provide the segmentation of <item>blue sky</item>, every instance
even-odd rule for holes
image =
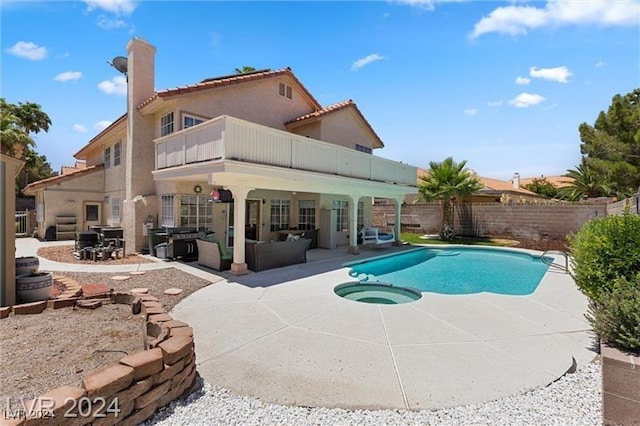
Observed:
[[[131,37],[142,37],[156,46],[156,89],[163,89],[200,81],[204,78],[229,74],[242,65],[276,69],[289,67],[323,106],[348,99],[353,99],[387,146],[375,154],[421,167],[449,156],[468,161],[468,166],[484,176],[507,180],[517,171],[523,176],[560,175],[580,162],[578,125],[583,122],[593,124],[599,112],[607,109],[613,96],[640,87],[640,1],[439,1],[431,0],[356,2],[219,2],[121,1],[71,2],[3,1],[1,6],[1,95],[11,102],[37,102],[54,122],[49,133],[35,135],[38,152],[45,154],[55,169],[74,163],[72,155],[103,128],[126,111],[126,88],[120,75],[106,63],[116,56],[126,56],[126,44]]]

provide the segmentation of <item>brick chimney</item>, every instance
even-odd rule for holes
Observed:
[[[516,172],[513,177],[512,183],[514,188],[517,190],[521,189],[520,188],[520,174],[517,172]]]

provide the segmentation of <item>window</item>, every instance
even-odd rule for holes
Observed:
[[[270,216],[271,220],[270,231],[277,231],[283,229],[289,229],[290,207],[290,200],[271,200],[270,205]]]
[[[213,203],[208,202],[209,195],[200,194],[198,195],[182,195],[180,198],[180,226],[196,227],[198,231],[212,231],[213,222]]]
[[[303,229],[307,230],[311,229],[315,229],[316,219],[316,215],[315,200],[298,200],[298,229]]]
[[[104,167],[105,169],[110,168],[111,164],[111,148],[109,147],[104,150]]]
[[[89,222],[90,221],[92,222],[99,221],[99,206],[96,204],[88,204],[86,205],[85,206],[85,221]]]
[[[372,153],[372,148],[357,144],[356,145],[356,151],[362,152],[370,154]]]
[[[112,222],[115,223],[119,223],[121,222],[120,211],[120,199],[118,198],[112,197],[111,200],[111,210]]]
[[[357,222],[357,229],[360,229],[364,227],[364,202],[358,202]]]
[[[174,195],[161,195],[161,209],[160,226],[168,226],[172,227],[175,226],[174,211]]]
[[[121,161],[121,142],[117,142],[114,146],[113,157],[113,163],[114,167],[120,165]]]
[[[160,134],[161,136],[165,136],[174,132],[174,114],[175,113],[171,112],[161,118],[161,123]]]
[[[279,87],[278,91],[279,95],[288,98],[288,99],[292,99],[292,94],[293,90],[292,86],[289,85],[282,82],[279,82]]]
[[[344,200],[334,200],[333,203],[333,209],[337,211],[336,231],[340,232],[348,230],[348,201]]]
[[[204,122],[204,121],[205,120],[194,117],[185,115],[184,117],[183,115],[183,129],[189,128]]]

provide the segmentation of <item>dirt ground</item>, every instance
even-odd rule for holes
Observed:
[[[95,264],[96,262],[92,260],[76,260],[73,255],[74,245],[61,245],[59,246],[54,246],[39,248],[36,254],[47,259],[65,263],[82,264]],[[111,259],[104,261],[99,260],[98,263],[101,264],[115,265],[126,264],[151,263],[151,261],[141,256],[133,255],[129,255],[123,258]]]

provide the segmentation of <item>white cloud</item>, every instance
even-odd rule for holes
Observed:
[[[72,80],[77,80],[81,78],[82,78],[82,72],[67,71],[67,72],[60,73],[54,77],[54,80],[64,82]]]
[[[524,92],[514,98],[513,100],[509,101],[510,104],[518,108],[527,108],[531,106],[539,104],[545,100],[543,96],[536,94],[531,94]]]
[[[487,102],[487,106],[492,107],[498,107],[502,105],[503,103],[502,99],[497,101],[491,101]]]
[[[121,96],[125,96],[127,93],[127,84],[125,76],[117,76],[109,80],[102,81],[98,84],[98,88],[103,92],[110,95],[113,94]]]
[[[107,29],[107,30],[121,28],[126,28],[127,24],[123,20],[119,19],[112,19],[102,15],[98,17],[97,24],[100,28]]]
[[[44,59],[47,55],[47,51],[46,47],[38,45],[32,42],[18,41],[12,47],[7,49],[7,52],[16,56],[28,59],[34,61],[40,60]]]
[[[97,9],[101,10],[118,15],[118,16],[122,15],[127,16],[133,13],[133,12],[137,6],[137,2],[129,0],[86,0],[85,2],[87,5],[87,10],[90,12]]]
[[[477,110],[474,108],[464,109],[464,114],[468,116],[475,116],[477,114]]]
[[[596,62],[594,66],[597,68],[603,67],[607,65],[606,63],[602,61],[597,61],[599,62]]]
[[[94,126],[95,129],[99,131],[101,131],[108,127],[108,126],[112,124],[112,122],[107,120],[100,120],[102,121],[98,121]]]
[[[640,19],[640,4],[636,1],[622,1],[600,0],[583,1],[567,0],[547,0],[546,5],[542,8],[530,6],[509,5],[497,8],[476,23],[470,37],[476,38],[484,34],[495,32],[512,35],[526,34],[529,30],[549,26],[558,27],[572,25],[625,26],[637,26]]]
[[[392,2],[409,5],[415,7],[427,10],[434,10],[436,4],[441,3],[459,2],[463,2],[467,0],[390,0]]]
[[[563,83],[567,83],[569,78],[573,75],[566,66],[558,66],[560,67],[548,68],[543,68],[531,67],[529,70],[529,74],[531,77],[543,79]]]
[[[518,76],[515,81],[517,85],[528,85],[531,81],[531,79],[524,77],[522,77]]]
[[[83,133],[87,131],[87,128],[84,126],[80,124],[74,124],[72,128],[73,131],[79,133]]]
[[[379,55],[380,54],[375,53],[359,59],[355,61],[352,65],[351,69],[352,71],[356,71],[361,68],[373,62],[381,60],[387,59],[387,57]]]

